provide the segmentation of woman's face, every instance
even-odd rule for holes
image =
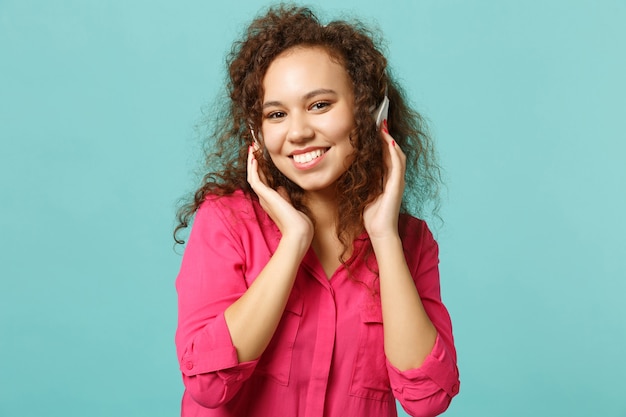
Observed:
[[[270,65],[263,80],[264,94],[263,98],[262,131],[265,146],[274,164],[287,177],[306,191],[330,191],[337,180],[347,169],[354,159],[354,149],[350,141],[350,135],[354,128],[354,96],[350,79],[343,66],[333,61],[326,51],[318,47],[296,47],[282,53]]]

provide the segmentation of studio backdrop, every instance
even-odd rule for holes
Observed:
[[[323,19],[359,17],[383,34],[391,70],[402,81],[413,104],[426,118],[437,145],[445,183],[440,222],[432,224],[439,243],[442,296],[453,318],[462,388],[445,415],[450,417],[625,416],[626,288],[626,52],[626,2],[621,0],[577,1],[318,0],[313,7]],[[0,416],[15,417],[177,416],[183,388],[175,355],[176,297],[174,282],[182,257],[171,236],[177,201],[196,186],[204,124],[224,82],[225,54],[248,21],[270,3],[262,1],[32,0],[0,0]]]

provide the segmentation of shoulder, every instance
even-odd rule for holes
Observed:
[[[424,220],[414,217],[408,214],[401,214],[399,220],[399,229],[400,235],[403,241],[406,239],[420,239],[429,238],[434,240],[432,233],[429,228],[427,224]]]
[[[238,190],[233,193],[228,195],[207,195],[197,210],[194,221],[194,225],[199,224],[210,225],[213,227],[220,223],[232,226],[254,220],[257,220],[257,216],[259,203],[254,197],[245,193],[242,190]]]
[[[401,215],[399,225],[399,230],[405,256],[410,271],[416,282],[420,294],[425,291],[425,286],[433,286],[437,288],[439,279],[438,269],[439,259],[439,247],[433,235],[425,221],[408,215]]]
[[[438,251],[438,245],[430,229],[425,221],[407,214],[401,214],[399,221],[399,231],[403,246],[408,253],[418,254],[422,254],[425,252]]]
[[[224,239],[229,239],[237,244],[244,252],[251,251],[253,246],[257,247],[269,244],[270,249],[274,250],[280,240],[280,232],[267,213],[263,209],[256,197],[239,190],[231,194],[222,196],[216,195],[208,195],[200,206],[196,214],[191,232],[203,236],[208,240],[212,240],[213,245]]]
[[[230,195],[217,195],[211,194],[206,196],[204,201],[203,201],[198,209],[198,213],[205,212],[221,212],[238,211],[247,212],[254,209],[254,205],[257,201],[250,195],[246,194],[241,190],[237,190]]]
[[[274,224],[261,206],[256,196],[251,195],[246,193],[242,190],[237,190],[231,194],[225,195],[208,195],[199,207],[193,223],[203,223],[212,227],[217,227],[216,223],[220,223],[231,229],[240,231],[251,229],[266,228],[275,229]]]

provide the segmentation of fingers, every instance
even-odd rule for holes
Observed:
[[[273,197],[277,194],[283,199],[288,202],[290,202],[287,192],[284,187],[280,187],[276,190],[274,190],[268,186],[265,175],[259,167],[256,154],[260,154],[258,144],[249,146],[248,153],[247,180],[253,190],[261,200],[262,204],[265,204],[268,200],[273,201]]]
[[[253,189],[255,188],[255,184],[260,180],[258,173],[258,164],[254,155],[254,151],[253,146],[248,146],[247,169],[247,180]]]
[[[387,166],[388,176],[403,180],[406,166],[406,156],[400,147],[390,134],[388,130],[387,120],[385,119],[382,124],[381,129],[381,137],[386,145],[386,155],[385,162]]]
[[[309,242],[313,235],[313,225],[310,219],[301,212],[296,210],[291,203],[287,190],[283,187],[279,187],[275,190],[269,187],[266,182],[265,177],[259,167],[255,154],[259,154],[258,147],[250,146],[248,150],[247,167],[247,178],[248,182],[258,198],[261,206],[274,222],[282,233],[283,237],[289,234],[299,236],[299,241],[302,241],[302,237]]]
[[[248,150],[247,169],[247,180],[250,185],[257,195],[263,192],[267,187],[264,174],[259,168],[257,159],[255,154],[258,149],[258,145],[253,145],[249,146]]]

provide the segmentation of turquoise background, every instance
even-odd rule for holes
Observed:
[[[377,23],[387,38],[390,63],[417,106],[429,120],[437,141],[448,186],[443,209],[444,224],[439,230],[443,295],[453,317],[463,387],[445,416],[495,417],[560,416],[626,416],[626,302],[626,134],[626,1],[350,1],[320,0],[318,9],[335,18],[341,10]],[[234,38],[265,1],[44,1],[0,0],[0,416],[177,416],[182,386],[177,368],[173,341],[176,319],[174,281],[180,261],[170,239],[176,199],[192,188],[199,147],[196,126],[222,82],[224,57]]]

